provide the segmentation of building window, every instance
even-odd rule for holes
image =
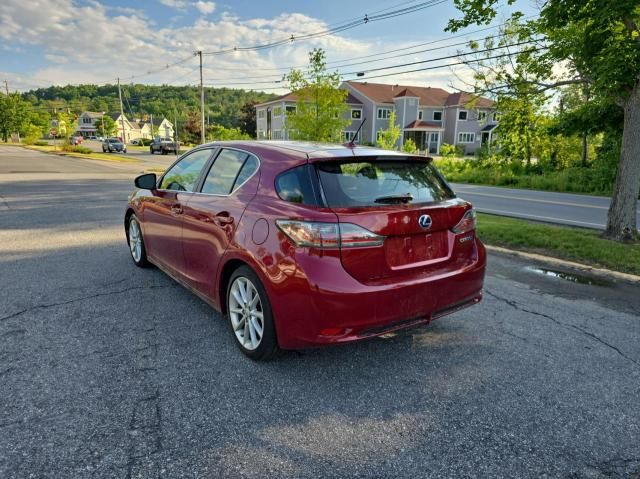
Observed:
[[[391,115],[392,109],[390,108],[378,108],[377,111],[377,118],[380,119],[389,119]]]
[[[282,135],[282,131],[280,130],[273,130],[272,135],[272,139],[275,140],[280,140],[283,138]]]
[[[475,133],[469,132],[462,132],[458,133],[458,143],[463,144],[474,143],[475,141]]]
[[[344,131],[343,133],[343,137],[345,142],[358,141],[358,139],[356,136],[356,132],[354,131]],[[359,137],[359,131],[357,136]]]
[[[274,117],[280,117],[282,114],[282,108],[280,107],[274,107],[272,111]]]
[[[496,112],[494,112],[492,116],[492,118],[494,122],[498,122],[499,120],[499,114]]]
[[[443,113],[442,111],[434,111],[433,114],[433,120],[436,121],[442,121],[442,117]]]
[[[483,121],[487,119],[487,112],[485,111],[478,111],[477,113],[477,117],[478,121]]]
[[[423,112],[424,111],[420,110],[418,112],[418,120],[422,120],[423,118]]]
[[[286,113],[295,113],[297,111],[297,107],[294,105],[288,105],[290,106],[286,106]]]
[[[360,120],[362,117],[362,109],[351,109],[351,118],[355,120]]]
[[[458,120],[464,121],[468,119],[468,112],[465,110],[460,110],[458,113]]]
[[[409,105],[411,106],[415,106],[416,100],[414,99],[409,99]]]
[[[265,117],[265,110],[259,110],[257,114],[259,120],[260,119],[264,119]]]

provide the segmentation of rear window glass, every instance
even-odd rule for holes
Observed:
[[[419,161],[373,160],[354,162],[329,162],[316,164],[328,207],[352,207],[397,204],[408,204],[438,202],[454,198],[454,193],[446,184],[436,168],[429,162]]]
[[[311,175],[316,173],[307,165],[304,165],[285,172],[279,175],[276,180],[276,191],[280,198],[288,202],[312,205],[320,205],[317,195],[317,191],[313,187]]]

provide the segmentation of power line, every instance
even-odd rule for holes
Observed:
[[[450,59],[458,58],[474,54],[486,53],[511,47],[515,47],[533,43],[536,40],[531,40],[494,47],[454,54],[430,59],[404,63],[403,64],[367,69],[363,71],[343,72],[339,72],[341,77],[354,75],[358,75],[361,73],[368,73],[380,71],[406,67],[414,65],[429,63]],[[256,81],[254,82],[234,82],[234,85],[278,84],[282,81]],[[208,83],[209,86],[216,86],[219,84],[214,84]]]
[[[499,34],[484,39],[466,40],[465,41],[422,50],[409,52],[401,54],[368,61],[350,63],[342,65],[340,67],[363,65],[401,57],[408,56],[434,51],[446,49],[468,44],[470,42],[476,42],[488,39],[500,38],[504,36],[504,34]],[[241,77],[228,78],[224,79],[222,78],[216,79],[212,78],[206,79],[210,82],[221,82],[221,84],[228,83],[229,81],[242,80],[248,80],[254,78],[261,80],[265,78],[265,76],[253,77],[248,77],[245,76]],[[277,77],[282,79],[274,82],[279,83],[285,80],[284,75],[268,75],[268,77]],[[259,81],[255,83],[270,83],[266,81]],[[210,85],[214,85],[216,83],[209,83]],[[404,50],[405,49],[399,49],[395,51]],[[412,47],[406,47],[407,49]]]
[[[203,52],[204,56],[219,55],[237,52],[256,51],[273,48],[279,46],[299,41],[307,40],[345,31],[364,24],[388,19],[422,10],[445,2],[448,0],[429,0],[411,6],[389,12],[370,15],[365,14],[357,19],[325,30],[298,36],[292,34],[288,37],[268,43],[244,47],[240,46],[216,51]]]

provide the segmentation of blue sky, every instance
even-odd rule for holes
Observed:
[[[345,1],[331,0],[315,1],[285,0],[271,1],[239,0],[228,2],[205,0],[139,0],[134,3],[117,0],[41,0],[34,2],[19,0],[1,0],[0,5],[0,79],[8,79],[12,88],[23,90],[53,84],[102,83],[113,82],[118,75],[125,82],[193,84],[197,81],[197,61],[188,57],[195,49],[214,50],[264,43],[295,35],[324,30],[330,25],[385,9],[403,8],[422,2],[394,0]],[[277,92],[287,86],[274,81],[289,67],[305,64],[308,51],[315,46],[326,49],[328,61],[336,61],[405,47],[451,36],[443,31],[448,19],[458,14],[451,0],[414,13],[357,27],[341,33],[258,52],[236,53],[205,58],[205,78],[211,85],[263,89]],[[426,72],[393,76],[375,81],[390,83],[425,84],[443,87],[460,87],[470,77],[463,65]],[[356,68],[392,66],[404,62],[418,61],[454,53],[456,48],[376,61]],[[162,66],[186,59],[184,63],[157,72]],[[467,38],[478,38],[496,31],[470,34]],[[534,11],[526,2],[520,5],[528,13]],[[458,38],[433,46],[440,46],[466,39]],[[472,32],[479,27],[470,27],[467,31]],[[354,70],[346,66],[341,71]],[[505,9],[501,19],[509,12]]]

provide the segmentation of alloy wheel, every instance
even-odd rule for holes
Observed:
[[[139,224],[136,219],[132,218],[129,224],[129,244],[131,253],[133,258],[136,263],[140,262],[142,255],[142,238]]]
[[[240,344],[246,349],[252,351],[256,349],[260,345],[264,332],[264,315],[262,302],[258,291],[252,282],[244,276],[240,276],[235,279],[230,288],[228,301],[231,324],[236,337]]]

